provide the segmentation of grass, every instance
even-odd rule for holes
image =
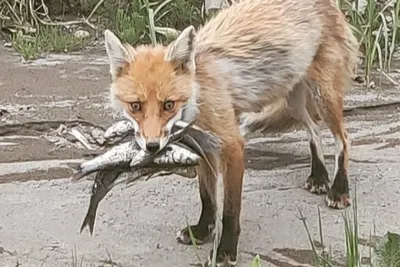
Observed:
[[[101,34],[106,27],[112,30],[124,41],[135,45],[141,43],[147,44],[159,42],[166,44],[175,39],[183,28],[190,24],[197,26],[204,22],[205,16],[202,10],[203,0],[167,0],[161,1],[139,0],[88,0],[82,1],[70,0],[74,7],[67,15],[81,16],[85,18],[72,21],[64,21],[65,9],[60,0],[47,1],[35,0],[23,0],[19,1],[4,0],[0,2],[0,25],[3,32],[12,36],[13,47],[26,59],[34,59],[45,52],[64,52],[84,48],[90,40],[77,38],[71,33],[83,25],[95,35]],[[32,2],[34,3],[34,7],[30,7]],[[90,16],[90,20],[84,19]]]
[[[351,267],[361,267],[361,253],[359,249],[360,240],[359,233],[357,199],[356,193],[355,193],[352,213],[352,217],[346,209],[342,214],[344,230],[345,250],[346,261],[344,266]],[[389,232],[378,243],[373,241],[370,236],[369,243],[371,245],[370,256],[371,260],[370,267],[400,267],[400,235]],[[336,267],[340,265],[332,259],[332,255],[324,250],[322,223],[320,210],[318,209],[319,235],[321,244],[323,251],[319,252],[313,240],[305,218],[299,209],[300,217],[306,230],[310,244],[313,253],[314,263],[316,267]]]
[[[170,3],[174,0],[167,0],[156,7],[147,0],[136,0],[131,7],[126,9],[120,6],[115,12],[115,18],[111,18],[109,28],[113,29],[122,40],[123,41],[133,44],[144,43],[150,43],[154,44],[158,42],[168,43],[177,37],[180,32],[173,27],[161,26],[167,24],[167,22],[159,23],[168,16],[173,11],[173,7]]]
[[[384,1],[385,4],[378,3],[376,0],[367,0],[364,8],[361,0],[337,0],[337,4],[346,16],[356,36],[360,43],[360,48],[364,56],[363,63],[365,71],[366,87],[369,88],[371,84],[371,75],[373,71],[374,64],[378,64],[379,70],[389,72],[391,68],[394,52],[399,49],[400,41],[399,37],[400,9],[400,1],[396,0]]]
[[[107,28],[114,30],[123,41],[135,45],[141,43],[149,44],[159,42],[166,44],[174,40],[181,30],[190,24],[197,26],[203,24],[208,17],[204,12],[204,0],[117,0],[88,0],[82,1],[70,0],[74,8],[70,8],[69,13],[78,16],[83,16],[83,19],[69,23],[70,26],[86,24],[94,30],[97,35]],[[381,1],[373,0],[366,0],[366,5],[363,5],[364,0],[336,0],[337,4],[345,15],[360,43],[360,50],[363,55],[363,65],[366,87],[369,88],[377,68],[379,72],[379,82],[383,76],[387,77],[391,70],[394,53],[399,50],[400,40],[400,1],[396,0]],[[26,59],[33,59],[46,52],[64,52],[84,48],[90,40],[82,40],[75,38],[70,34],[60,29],[66,21],[56,22],[53,17],[65,15],[65,8],[61,0],[46,1],[32,0],[22,0],[18,1],[4,0],[0,2],[0,26],[4,28],[10,24],[19,31],[13,33],[13,46]],[[29,6],[30,1],[34,2],[34,8]],[[26,36],[28,29],[30,33]],[[90,20],[84,19],[90,17]]]
[[[369,244],[373,247],[373,252],[369,251],[371,260],[370,267],[400,267],[400,235],[392,232],[388,232],[380,241],[374,242],[370,236]],[[352,215],[346,209],[342,214],[343,221],[346,259],[345,266],[350,267],[361,267],[361,253],[359,250],[360,239],[359,234],[357,198],[355,193]],[[305,218],[299,209],[300,218],[304,226],[307,233],[313,255],[314,263],[316,267],[334,267],[343,266],[343,263],[339,263],[334,260],[330,252],[325,251],[321,214],[319,207],[318,210],[319,240],[323,251],[318,251]],[[73,247],[72,254],[71,267],[84,267],[83,262],[83,257],[78,258],[75,247]],[[197,253],[198,247],[195,239],[188,222],[187,223],[190,236],[199,265],[203,266],[201,257]],[[261,260],[259,255],[256,255],[248,266],[251,267],[261,267]],[[102,263],[112,266],[120,266],[112,260],[109,252],[107,250],[108,261],[102,261]],[[214,255],[211,267],[215,267],[216,263],[215,252]],[[219,238],[214,238],[214,250],[215,251]]]
[[[377,249],[376,255],[373,259],[373,263],[377,266],[394,267],[400,267],[400,235],[394,233],[388,232],[382,240],[376,246],[376,251]]]
[[[72,252],[72,256],[71,267],[81,267],[85,266],[83,264],[83,257],[79,258],[81,259],[79,260],[77,255],[75,246],[74,245]]]
[[[344,232],[344,249],[346,258],[344,263],[339,263],[333,259],[331,252],[325,250],[321,213],[318,206],[318,218],[320,246],[323,251],[319,251],[312,237],[312,235],[305,218],[300,209],[299,211],[300,217],[307,233],[313,255],[314,263],[316,267],[336,267],[344,265],[348,267],[361,267],[361,253],[359,249],[360,239],[359,233],[358,216],[357,196],[355,188],[355,193],[353,206],[351,214],[348,209],[342,213]],[[370,253],[371,262],[369,267],[400,267],[400,235],[395,233],[388,232],[379,242],[375,242],[370,236],[369,243],[373,249]],[[204,266],[201,257],[197,254],[198,247],[195,239],[188,222],[187,222],[190,238],[192,242],[199,265]],[[72,255],[72,267],[82,267],[83,258],[79,261],[74,248]],[[251,267],[261,267],[261,260],[259,255],[256,255],[248,266]],[[213,243],[214,252],[216,250],[219,239],[217,234]],[[211,267],[216,267],[216,258],[214,253]],[[107,250],[109,257],[108,264],[114,264]],[[218,232],[218,224],[216,224],[216,232]]]
[[[64,32],[60,27],[56,27],[44,26],[40,30],[36,35],[24,35],[22,31],[18,31],[12,38],[12,43],[16,51],[22,55],[25,60],[36,59],[40,55],[47,52],[66,52],[80,50],[84,48],[87,44],[87,40],[83,38],[76,37],[70,34]]]
[[[159,42],[166,44],[176,38],[180,31],[190,24],[197,26],[203,23],[205,16],[201,11],[202,1],[196,0],[165,0],[160,2],[156,2],[147,0],[134,0],[127,4],[122,3],[116,6],[114,5],[108,7],[110,11],[104,14],[107,19],[105,23],[107,27],[116,31],[123,41],[133,44],[143,43],[147,44]]]

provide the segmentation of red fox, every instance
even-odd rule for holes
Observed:
[[[343,120],[343,97],[351,83],[352,72],[357,61],[358,44],[340,10],[329,0],[242,0],[222,10],[197,31],[190,25],[169,45],[139,45],[135,47],[123,43],[109,30],[105,30],[105,44],[110,63],[111,85],[111,97],[116,108],[135,124],[138,143],[144,149],[156,151],[164,147],[173,124],[178,120],[195,121],[197,125],[215,133],[222,141],[221,157],[212,156],[212,167],[202,162],[199,167],[199,187],[202,209],[198,224],[190,227],[198,243],[204,243],[211,238],[216,216],[216,178],[212,169],[218,170],[223,179],[224,186],[223,225],[222,234],[217,251],[218,266],[235,266],[237,262],[238,243],[241,230],[240,221],[243,182],[245,166],[244,154],[245,140],[243,134],[256,129],[267,130],[281,130],[297,124],[305,126],[310,135],[311,173],[307,180],[307,188],[313,192],[328,191],[327,198],[328,205],[335,208],[344,208],[350,204],[349,189],[347,176],[349,143]],[[326,122],[338,143],[335,178],[331,188],[323,157],[318,127],[319,122]],[[186,228],[178,232],[177,241],[186,244],[192,243]],[[238,122],[241,118],[242,133]]]

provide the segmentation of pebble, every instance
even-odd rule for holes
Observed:
[[[86,38],[90,36],[90,33],[86,31],[82,30],[79,30],[75,32],[74,35],[75,37],[80,38]]]

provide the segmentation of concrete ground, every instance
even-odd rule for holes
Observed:
[[[121,186],[113,190],[100,204],[93,237],[86,229],[81,235],[79,229],[87,209],[92,182],[88,180],[74,184],[67,178],[73,173],[69,165],[81,161],[86,150],[68,145],[57,149],[47,136],[61,125],[100,125],[107,127],[113,120],[107,100],[109,80],[108,67],[104,49],[100,48],[76,54],[50,56],[28,64],[22,64],[19,56],[1,46],[0,55],[0,266],[45,267],[72,266],[72,251],[75,246],[78,261],[83,260],[82,266],[130,266],[179,267],[199,265],[196,252],[204,262],[212,245],[203,245],[196,251],[194,247],[181,245],[175,242],[175,233],[186,225],[186,216],[191,224],[196,222],[200,211],[200,202],[197,181],[173,176],[139,183],[128,190]],[[325,245],[329,247],[338,261],[344,259],[344,229],[341,211],[326,208],[323,196],[313,195],[302,188],[310,171],[307,137],[303,130],[280,135],[250,139],[247,148],[247,168],[244,188],[242,220],[242,233],[240,239],[240,266],[248,266],[254,255],[260,254],[263,266],[300,267],[313,265],[307,233],[299,216],[299,208],[306,218],[314,239],[319,241],[317,207],[321,209]],[[400,231],[400,187],[399,168],[400,123],[399,106],[395,103],[374,108],[349,110],[346,114],[347,126],[352,140],[350,174],[351,195],[356,191],[353,183],[357,182],[358,210],[361,237],[367,240],[375,228],[377,236],[382,236],[388,231]],[[393,84],[391,88],[379,91],[356,88],[349,93],[345,106],[394,102],[400,99],[400,95]],[[334,141],[328,130],[323,131],[325,153],[330,175],[333,171]],[[368,262],[369,247],[361,244],[364,262]],[[392,76],[400,82],[399,74],[394,72]]]

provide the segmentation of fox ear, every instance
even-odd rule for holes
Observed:
[[[136,52],[134,48],[128,44],[122,44],[119,38],[113,33],[109,30],[105,30],[104,34],[105,38],[105,45],[108,57],[109,57],[110,69],[110,73],[114,81],[120,72],[121,72],[122,68],[133,61],[135,60]]]
[[[165,60],[171,62],[178,67],[183,66],[189,68],[194,69],[194,55],[195,39],[196,35],[194,26],[190,26],[185,28],[177,38],[168,48],[167,52],[165,56]]]

